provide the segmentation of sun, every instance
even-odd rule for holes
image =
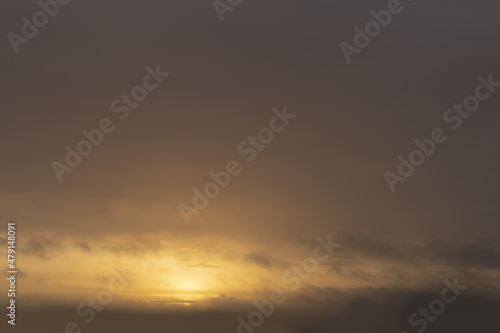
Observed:
[[[180,292],[200,292],[207,291],[208,286],[203,279],[197,277],[187,276],[185,274],[175,279],[174,279],[172,287]]]

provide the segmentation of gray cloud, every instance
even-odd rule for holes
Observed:
[[[49,253],[53,250],[59,247],[59,245],[49,238],[45,237],[32,237],[22,248],[25,254],[30,255],[37,256],[43,259],[49,259]]]
[[[244,256],[244,261],[250,263],[267,268],[271,268],[276,266],[281,267],[288,265],[288,263],[287,262],[272,255],[264,253],[257,253],[252,251],[250,252]]]
[[[348,292],[331,288],[318,288],[310,287],[301,294],[288,298],[285,304],[277,306],[273,315],[265,320],[263,325],[258,330],[263,333],[308,333],[312,332],[325,333],[336,331],[347,333],[382,333],[407,331],[412,332],[414,328],[408,322],[408,316],[422,307],[428,306],[430,301],[440,296],[442,285],[425,291],[411,291],[368,288]],[[218,333],[223,332],[236,332],[238,324],[236,320],[238,316],[245,317],[256,308],[252,304],[222,295],[213,299],[212,304],[216,306],[208,310],[198,303],[189,308],[181,307],[166,303],[167,312],[159,310],[129,312],[110,308],[99,315],[99,323],[92,328],[92,332],[99,333],[114,330],[126,333],[144,330],[156,330],[162,326],[174,331]],[[445,312],[434,322],[429,325],[427,333],[447,332],[468,333],[472,331],[497,331],[500,327],[497,317],[500,302],[496,294],[478,294],[471,289],[447,307]],[[59,318],[74,318],[74,308],[53,307],[48,303],[41,308],[27,308],[24,313],[33,320],[20,322],[19,327],[25,331],[32,331],[36,330],[53,331],[65,323]]]
[[[78,247],[84,251],[89,253],[93,251],[92,250],[90,246],[86,243],[82,242],[83,243],[78,244]]]
[[[443,264],[458,268],[483,268],[500,269],[500,243],[488,241],[466,242],[443,240],[435,240],[426,242],[422,244],[405,243],[401,241],[376,239],[360,232],[355,233],[349,232],[341,234],[338,238],[343,245],[343,250],[348,258],[361,258],[365,260],[381,260],[398,262],[408,264],[421,264],[428,263]]]

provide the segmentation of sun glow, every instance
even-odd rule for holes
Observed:
[[[199,292],[208,291],[209,287],[208,289],[207,283],[200,278],[196,277],[189,277],[185,275],[175,280],[174,285],[175,283],[175,288],[182,292],[186,293],[187,292]]]

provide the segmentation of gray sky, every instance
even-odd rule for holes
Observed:
[[[486,308],[499,309],[481,298],[489,287],[497,287],[500,252],[498,194],[498,157],[500,92],[493,93],[456,131],[442,119],[445,111],[475,92],[479,76],[500,81],[498,4],[485,1],[403,1],[404,10],[348,64],[338,45],[342,42],[353,44],[355,26],[363,27],[371,18],[370,11],[387,8],[387,1],[244,1],[221,22],[210,0],[166,1],[70,1],[16,55],[6,36],[10,31],[20,35],[23,16],[31,17],[39,8],[35,1],[2,1],[0,27],[5,37],[0,44],[0,88],[3,92],[0,128],[0,220],[19,220],[30,288],[42,277],[57,283],[48,269],[58,263],[81,259],[82,268],[100,256],[107,260],[128,263],[141,259],[153,261],[164,255],[178,264],[184,260],[200,266],[230,264],[243,272],[228,283],[242,287],[221,292],[222,278],[218,275],[217,292],[239,300],[250,289],[256,296],[291,263],[310,255],[315,237],[330,235],[342,244],[343,257],[332,260],[311,286],[323,290],[346,288],[352,293],[345,297],[355,300],[365,287],[387,292],[387,302],[396,307],[412,303],[414,295],[405,298],[403,293],[418,290],[439,293],[442,276],[433,275],[436,269],[477,283],[473,296],[454,316],[477,303]],[[223,170],[230,159],[239,161],[244,170],[187,226],[178,208],[180,202],[192,205],[193,187],[201,188],[211,180],[208,172]],[[429,138],[434,128],[444,128],[449,140],[437,146],[435,153],[392,193],[383,175],[386,170],[397,174],[399,154],[407,157],[416,147],[413,140]],[[74,148],[84,137],[80,131],[97,128],[102,118],[111,118],[116,129],[60,183],[51,165],[55,161],[65,163],[67,145]],[[298,116],[249,164],[238,151],[239,144],[268,125],[275,108],[283,110]],[[111,109],[112,102],[143,82],[147,66],[155,67],[171,74],[123,121]],[[330,323],[314,326],[305,314],[304,330],[288,316],[294,311],[288,308],[275,332],[328,331]],[[252,274],[253,283],[241,282],[249,264],[263,271]],[[361,304],[356,316],[362,318],[373,305]],[[88,274],[102,275],[102,266],[88,266]],[[346,332],[369,331],[343,322]],[[318,297],[311,288],[295,297]],[[73,291],[83,282],[68,283]],[[311,308],[296,300],[303,311]]]

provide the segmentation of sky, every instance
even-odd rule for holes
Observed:
[[[0,86],[2,93],[0,156],[0,250],[7,254],[7,222],[16,220],[17,314],[16,327],[3,322],[8,332],[81,332],[157,330],[262,333],[345,332],[465,332],[498,329],[500,271],[500,228],[498,159],[500,93],[493,82],[500,82],[497,3],[485,1],[401,1],[400,9],[365,48],[357,46],[354,29],[374,20],[372,11],[386,10],[392,1],[279,1],[245,0],[222,13],[211,0],[74,1],[58,5],[58,10],[32,38],[13,46],[8,33],[22,36],[23,16],[31,20],[41,7],[36,1],[1,1],[0,31],[5,34],[0,45]],[[466,286],[436,319],[411,325],[409,317],[441,296],[450,283]],[[418,147],[415,141],[427,142],[437,128],[447,140],[433,143],[433,151],[418,166],[400,167],[399,155],[407,161]],[[249,324],[249,315],[273,297],[280,300],[256,328]],[[118,284],[124,285],[100,311],[84,304]],[[487,94],[475,111],[459,113],[452,109],[478,93]],[[0,301],[8,305],[6,278],[0,280]],[[358,50],[346,58],[340,43],[347,43]],[[145,98],[135,102],[122,99],[142,91]],[[91,152],[67,159],[68,150]],[[85,145],[86,130],[98,144]],[[388,181],[388,173],[403,181]]]

